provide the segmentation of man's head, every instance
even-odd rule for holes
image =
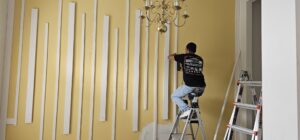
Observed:
[[[196,51],[196,47],[197,47],[195,43],[191,42],[189,43],[188,43],[186,47],[186,52],[188,53],[192,53],[193,55]]]

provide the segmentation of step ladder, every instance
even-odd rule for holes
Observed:
[[[239,132],[251,136],[251,140],[258,140],[258,135],[261,125],[261,116],[262,104],[260,99],[261,95],[257,95],[255,88],[260,87],[262,86],[261,81],[249,81],[249,77],[247,71],[243,71],[237,84],[238,84],[237,93],[235,98],[233,111],[228,125],[227,124],[227,129],[224,138],[224,140],[232,140],[233,134],[235,132]],[[242,127],[237,124],[237,119],[239,111],[239,109],[243,109],[255,111],[256,113],[253,128],[251,129]],[[245,87],[249,88],[252,96],[252,104],[244,103],[242,102],[242,98],[243,92]]]
[[[198,102],[198,98],[202,93],[197,92],[197,90],[196,88],[193,92],[188,95],[190,102],[191,111],[187,118],[185,119],[180,119],[180,116],[182,112],[179,111],[176,117],[176,121],[174,123],[168,139],[169,140],[185,140],[186,137],[190,137],[193,139],[191,140],[196,140],[196,138],[199,130],[200,131],[201,129],[202,139],[202,140],[206,140],[206,137],[204,128],[202,120],[200,116],[200,114]],[[179,129],[179,124],[180,120],[182,120],[184,123],[184,127],[181,133],[177,133],[177,132]],[[193,124],[197,126],[196,131],[195,130],[194,131]],[[191,133],[187,133],[187,130],[189,126],[190,132]],[[188,102],[187,100],[183,100],[187,103]]]

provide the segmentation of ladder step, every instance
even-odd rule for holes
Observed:
[[[262,82],[260,81],[238,81],[239,84],[243,84],[249,86],[262,86]]]
[[[190,123],[198,123],[198,119],[192,119],[191,118]],[[186,119],[182,119],[183,122],[186,122],[188,120]]]
[[[257,110],[258,106],[252,104],[238,103],[234,103],[237,107],[247,109],[253,110]]]
[[[234,130],[241,132],[245,134],[252,135],[257,133],[252,130],[247,128],[246,128],[234,125],[228,125],[228,127],[233,129]]]
[[[182,133],[172,133],[172,135],[182,135]],[[187,134],[184,135],[193,135],[189,133]]]
[[[172,140],[179,140],[181,138],[182,134],[172,134],[171,136]],[[192,134],[185,134],[184,136],[184,140],[189,139],[190,138]]]

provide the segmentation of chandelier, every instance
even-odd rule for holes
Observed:
[[[186,20],[189,16],[187,12],[187,5],[185,4],[185,0],[144,0],[145,6],[144,5],[144,10],[142,13],[141,18],[144,19],[148,20],[150,24],[148,25],[149,27],[151,23],[156,23],[157,25],[157,30],[162,33],[166,32],[168,30],[166,24],[171,24],[172,22],[175,26],[180,27],[184,26],[186,22]],[[179,16],[182,16],[184,20],[180,25],[176,20],[178,20]],[[183,13],[179,11],[184,11]]]

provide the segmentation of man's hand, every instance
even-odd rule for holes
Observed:
[[[168,56],[169,61],[170,60],[174,60],[174,56],[177,54],[175,53],[171,54]]]

